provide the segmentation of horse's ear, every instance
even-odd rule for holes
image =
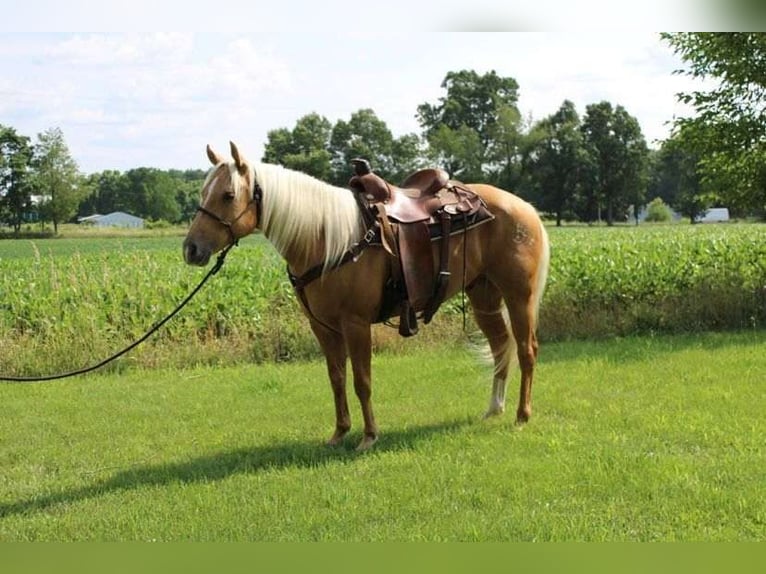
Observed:
[[[216,166],[224,162],[224,159],[213,150],[209,144],[208,144],[206,149],[208,158],[213,165]]]
[[[244,157],[240,153],[235,143],[230,141],[231,154],[233,158],[238,171],[242,174],[244,174],[246,170],[246,161]]]

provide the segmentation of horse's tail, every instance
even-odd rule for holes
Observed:
[[[541,255],[536,273],[535,288],[533,296],[535,309],[534,317],[535,323],[534,328],[536,331],[539,314],[539,310],[547,281],[550,263],[550,245],[548,235],[544,224],[540,220],[540,239],[542,243],[541,250]]]

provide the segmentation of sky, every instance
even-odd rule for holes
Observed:
[[[566,98],[574,102],[581,115],[587,105],[605,100],[623,107],[638,120],[650,147],[668,136],[672,117],[692,113],[676,101],[676,93],[700,87],[692,78],[672,73],[684,65],[656,33],[608,26],[544,32],[490,32],[486,30],[530,23],[531,15],[513,19],[504,12],[502,27],[487,13],[460,20],[460,25],[482,32],[452,32],[449,17],[440,26],[442,31],[409,25],[392,26],[390,13],[379,21],[369,12],[357,16],[364,25],[357,25],[353,14],[331,27],[318,25],[326,13],[316,15],[306,6],[297,28],[282,23],[263,30],[266,12],[255,26],[246,26],[236,17],[228,29],[211,15],[209,30],[200,32],[127,31],[110,26],[114,19],[87,21],[90,32],[66,32],[51,24],[24,32],[22,27],[0,28],[0,123],[32,138],[48,128],[60,127],[74,159],[85,174],[113,168],[122,171],[142,166],[181,169],[207,169],[206,144],[226,153],[230,139],[251,159],[260,161],[269,130],[293,127],[299,118],[314,111],[334,123],[363,108],[371,108],[396,136],[421,132],[415,113],[421,103],[435,103],[447,93],[440,86],[447,72],[468,69],[482,74],[494,69],[501,76],[514,78],[519,84],[519,108],[523,115],[537,121],[555,112]],[[228,19],[239,12],[227,10]]]

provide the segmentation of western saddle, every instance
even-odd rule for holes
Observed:
[[[353,159],[354,175],[349,182],[369,228],[380,228],[380,243],[393,257],[391,277],[386,288],[386,295],[379,317],[380,321],[388,319],[396,306],[400,308],[399,334],[406,337],[417,334],[417,313],[427,325],[445,298],[450,277],[449,264],[449,236],[494,219],[479,196],[461,183],[451,180],[444,170],[436,168],[423,169],[412,174],[399,186],[392,185],[373,172],[368,161],[363,159]],[[432,242],[440,242],[438,268],[435,263]]]

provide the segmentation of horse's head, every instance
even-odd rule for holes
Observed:
[[[231,152],[234,162],[227,162],[207,145],[207,154],[213,166],[206,179],[201,192],[200,206],[183,243],[184,260],[189,264],[204,266],[208,263],[212,255],[251,233],[257,228],[260,206],[260,189],[256,183],[253,169],[240,153],[235,144],[231,142]]]

